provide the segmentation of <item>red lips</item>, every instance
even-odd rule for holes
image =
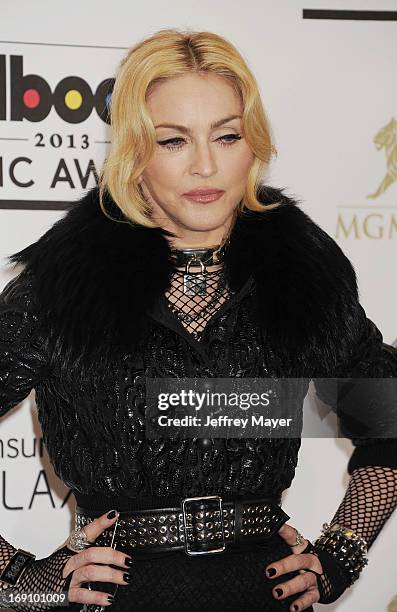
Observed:
[[[199,188],[201,189],[197,189],[186,192],[182,195],[190,196],[211,195],[219,194],[224,192],[224,190],[216,189],[209,189]]]
[[[222,197],[224,193],[224,190],[212,189],[197,189],[186,193],[182,195],[187,199],[194,202],[203,204],[215,201]]]

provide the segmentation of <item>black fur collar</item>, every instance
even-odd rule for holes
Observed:
[[[69,211],[37,241],[9,258],[12,263],[22,263],[34,273],[40,310],[61,346],[68,347],[77,353],[89,353],[91,349],[102,351],[114,345],[131,350],[145,332],[147,319],[146,310],[152,306],[157,297],[168,288],[172,271],[169,244],[162,229],[138,227],[109,220],[98,206],[98,189],[94,188],[78,201],[72,204]],[[282,200],[282,207],[262,214],[246,210],[237,219],[226,254],[225,266],[231,288],[236,290],[253,274],[256,285],[257,320],[266,332],[270,344],[291,356],[318,349],[331,362],[337,359],[338,347],[348,344],[352,329],[352,308],[357,300],[356,276],[353,267],[334,240],[299,208],[300,203],[277,188],[262,185],[258,191],[258,198],[263,204]],[[120,211],[108,195],[106,208],[114,218]]]

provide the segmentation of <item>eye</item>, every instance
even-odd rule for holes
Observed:
[[[169,139],[162,141],[157,141],[159,145],[171,151],[180,150],[183,146],[186,141],[180,137],[174,137],[176,138]],[[232,133],[220,137],[216,140],[223,146],[230,146],[234,144],[237,140],[241,140],[242,136],[239,134]]]
[[[221,137],[218,139],[223,146],[228,146],[234,144],[237,140],[241,140],[242,136],[239,134],[232,133]],[[230,140],[226,140],[224,139],[229,139],[230,137]]]

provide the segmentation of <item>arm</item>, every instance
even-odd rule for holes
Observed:
[[[38,319],[33,295],[32,277],[23,271],[20,275],[11,280],[0,294],[0,417],[7,413],[10,409],[27,397],[32,389],[42,376],[46,366],[46,359],[43,348],[43,339],[39,333]]]
[[[397,438],[360,437],[352,439],[354,450],[350,458],[347,469],[351,477],[346,493],[331,522],[338,522],[349,527],[366,540],[369,550],[386,522],[397,506]],[[383,342],[382,334],[372,322],[366,319],[366,331],[358,349],[361,356],[360,360],[353,369],[353,376],[373,378],[397,378],[397,350]],[[378,389],[375,399],[381,409],[376,416],[376,425],[384,428],[383,434],[387,434],[388,424],[392,430],[397,404],[397,399],[394,395],[396,386],[393,379],[391,388],[385,388],[384,398]],[[365,417],[364,421],[370,421]]]
[[[34,302],[33,281],[29,274],[23,272],[18,276],[11,280],[0,294],[0,418],[29,395],[30,391],[46,373],[47,361],[44,345],[44,338],[40,331],[39,319],[36,313],[37,309]],[[62,576],[62,570],[66,562],[74,553],[64,546],[48,557],[31,562],[19,579],[17,585],[13,587],[1,577],[2,572],[18,549],[0,535],[0,600],[8,590],[30,592],[47,591],[62,592],[66,583]],[[44,604],[21,604],[17,607],[13,606],[15,610],[44,610],[51,606]]]
[[[395,415],[397,404],[394,381],[390,381],[390,385],[376,385],[372,378],[397,379],[397,350],[383,342],[382,334],[373,322],[366,318],[364,309],[357,303],[357,315],[360,321],[360,335],[352,348],[347,362],[341,363],[336,377],[364,378],[366,392],[360,394],[360,402],[344,401],[336,408],[343,430],[352,441],[354,450],[349,460],[347,468],[350,478],[347,490],[329,525],[339,524],[351,529],[366,541],[368,551],[397,505],[397,440],[395,436]],[[337,598],[332,582],[322,576],[323,596],[329,603]],[[318,379],[315,383],[319,397],[331,403],[326,380]],[[338,397],[346,392],[347,386],[339,379],[338,386]],[[385,437],[389,431],[393,437]],[[365,437],[361,434],[365,430]]]
[[[36,321],[29,296],[29,282],[25,281],[21,282],[14,278],[6,286],[0,296],[0,417],[7,413],[11,408],[23,400],[31,391],[44,363],[44,359],[35,343]],[[17,550],[0,535],[0,572]],[[6,585],[0,583],[0,590],[4,589]]]

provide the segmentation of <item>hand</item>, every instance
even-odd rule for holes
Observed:
[[[133,560],[128,555],[110,547],[101,547],[93,545],[75,554],[69,558],[63,569],[63,578],[67,578],[72,573],[68,591],[69,601],[102,606],[109,606],[113,602],[107,598],[110,594],[99,591],[89,590],[80,586],[85,582],[104,582],[127,585],[131,570],[131,566],[126,563],[127,559]],[[117,521],[117,512],[115,518],[109,519],[105,514],[97,518],[83,528],[89,542],[94,542],[103,531],[111,527]],[[117,570],[108,565],[117,565],[124,569]],[[127,580],[123,579],[127,574]]]
[[[306,538],[301,545],[293,546],[296,541],[296,529],[286,523],[278,531],[279,534],[291,548],[292,554],[277,561],[266,567],[266,574],[269,579],[273,578],[289,572],[299,570],[301,576],[296,576],[292,579],[277,585],[273,590],[273,595],[276,599],[281,600],[296,593],[307,591],[297,599],[293,601],[290,607],[290,612],[295,612],[304,610],[314,603],[319,602],[320,596],[317,584],[317,577],[315,573],[323,574],[323,569],[321,563],[317,556],[311,553],[307,554],[301,554],[310,543]],[[267,572],[272,568],[277,571],[271,575]]]

